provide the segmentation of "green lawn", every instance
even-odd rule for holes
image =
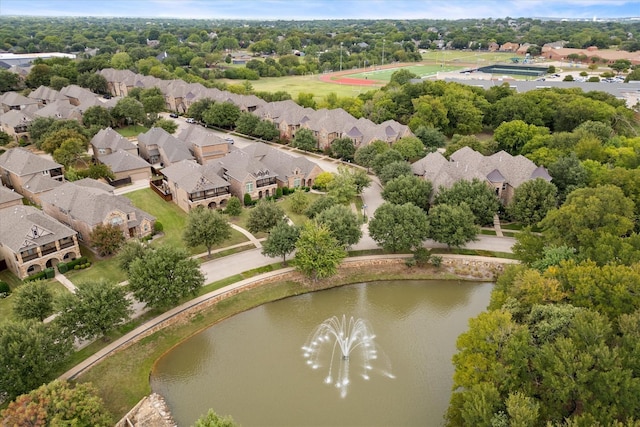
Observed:
[[[145,133],[150,129],[148,128],[143,126],[137,125],[115,129],[120,134],[125,137],[136,137],[141,133]]]
[[[13,298],[10,296],[0,300],[0,325],[11,320],[17,320],[13,314]],[[24,283],[8,270],[0,271],[0,281],[3,281],[9,284],[13,293],[19,286],[24,286]],[[65,287],[54,279],[45,280],[47,282],[55,297],[60,294],[68,292]]]
[[[416,65],[394,68],[379,69],[371,71],[366,71],[348,75],[345,77],[358,78],[369,78],[374,80],[378,80],[386,82],[390,81],[392,74],[400,69],[407,70],[417,75],[422,78],[435,75],[439,72],[447,72],[460,70],[464,67],[450,65],[442,66],[438,64],[429,65],[421,64],[420,65]]]
[[[103,280],[114,283],[119,283],[128,279],[126,274],[119,266],[116,257],[104,258],[97,259],[95,254],[81,244],[81,254],[87,257],[92,264],[89,268],[78,270],[70,270],[64,275],[76,285],[80,283],[88,281]]]
[[[130,199],[135,206],[147,212],[155,217],[157,221],[160,221],[163,227],[164,236],[154,240],[152,245],[169,245],[175,247],[185,247],[182,237],[187,218],[187,214],[174,203],[164,201],[149,188],[144,189],[124,194]],[[214,249],[225,247],[248,241],[248,239],[240,232],[232,230],[232,236],[222,244],[213,248]],[[188,249],[192,255],[198,254],[206,252],[206,248],[203,246],[193,247]]]

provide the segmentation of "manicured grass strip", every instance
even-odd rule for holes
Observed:
[[[148,128],[143,126],[137,125],[133,125],[135,126],[129,126],[122,128],[117,128],[116,131],[125,137],[136,137],[141,133],[145,133],[150,129]]]
[[[95,254],[83,245],[80,245],[82,255],[87,257],[92,264],[89,268],[77,270],[71,269],[64,275],[76,285],[82,282],[100,280],[102,279],[109,282],[118,283],[127,280],[126,273],[120,269],[117,259],[115,256],[109,258],[97,259]]]

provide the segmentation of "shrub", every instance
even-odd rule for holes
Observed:
[[[74,266],[74,270],[79,270],[80,269],[80,265],[78,264]]]
[[[154,234],[157,233],[159,233],[163,231],[163,225],[160,221],[156,221],[154,224]]]
[[[416,265],[420,267],[424,267],[429,261],[430,257],[430,252],[428,249],[421,247],[422,248],[417,248],[414,253],[413,259],[414,259]]]
[[[50,267],[51,268],[47,268],[43,271],[45,272],[45,277],[48,279],[50,279],[54,277],[55,276],[55,272],[54,268]]]
[[[66,273],[69,269],[68,265],[66,263],[62,262],[60,262],[57,266],[59,272],[62,274]]]
[[[9,284],[5,282],[1,281],[0,282],[0,298],[6,298],[11,292],[11,290]]]
[[[440,267],[442,263],[443,259],[442,256],[436,255],[431,255],[429,258],[429,262],[435,267]]]
[[[244,196],[243,202],[245,206],[252,206],[254,203],[249,193],[245,193]]]
[[[283,191],[284,191],[282,187],[278,187],[276,190],[276,198],[281,198],[283,195]],[[286,186],[285,188],[287,188]]]
[[[415,258],[407,258],[405,261],[405,265],[410,268],[416,266],[416,262]]]
[[[45,278],[46,274],[45,270],[39,272],[29,276],[22,281],[27,282],[29,282],[37,280],[40,280]]]

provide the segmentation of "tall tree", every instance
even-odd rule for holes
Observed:
[[[307,151],[316,151],[318,143],[312,131],[306,128],[302,128],[297,131],[292,141],[292,146],[299,149]]]
[[[127,298],[125,288],[116,284],[109,283],[102,280],[83,282],[76,288],[76,292],[64,294],[58,298],[57,305],[59,313],[55,320],[64,332],[82,340],[90,340],[100,337],[106,338],[107,333],[119,325],[129,320],[131,313],[130,307],[131,303]]]
[[[264,232],[269,232],[276,224],[282,220],[285,214],[282,208],[274,202],[262,199],[249,213],[249,217],[247,223],[247,228],[251,233]]]
[[[201,115],[204,122],[210,125],[229,129],[233,127],[240,116],[240,110],[238,106],[229,102],[224,102],[220,103],[216,103],[212,105]]]
[[[36,389],[26,394],[21,395],[2,412],[2,424],[8,426],[85,426],[106,427],[113,426],[113,421],[101,398],[97,395],[97,389],[90,384],[81,382],[73,384],[63,380],[55,380]]]
[[[534,225],[541,221],[546,215],[548,211],[557,206],[557,189],[554,184],[540,178],[534,180],[526,181],[515,190],[513,199],[507,207],[507,213],[515,220],[525,225]]]
[[[272,228],[267,238],[262,245],[262,254],[271,257],[282,256],[284,265],[286,265],[286,256],[294,251],[301,231],[295,225],[291,225],[286,221],[282,220]]]
[[[410,165],[407,161],[401,160],[403,161],[395,161],[387,164],[383,166],[381,170],[377,175],[383,185],[396,178],[404,176],[414,176]]]
[[[54,374],[72,351],[72,343],[69,337],[64,336],[53,325],[30,321],[14,322],[10,321],[0,325],[0,357],[3,367],[0,371],[0,388],[6,395],[8,399],[12,399],[19,395],[29,391],[52,379]]]
[[[183,298],[189,295],[195,295],[204,283],[204,276],[200,270],[198,261],[189,257],[184,249],[165,246],[161,246],[148,252],[141,258],[137,259],[131,263],[128,271],[129,279],[129,286],[138,300],[146,302],[150,306],[156,308],[165,308],[175,305]]]
[[[151,248],[137,240],[132,239],[123,244],[123,245],[118,252],[117,257],[118,264],[123,271],[128,272],[130,266],[132,262],[139,258],[143,257],[147,251],[151,250]]]
[[[38,280],[39,281],[26,282],[15,290],[12,295],[13,303],[13,311],[17,318],[24,320],[34,319],[42,321],[53,312],[53,293],[44,281]]]
[[[237,425],[230,416],[223,417],[218,415],[211,409],[207,413],[196,420],[194,427],[236,427]]]
[[[430,209],[428,214],[429,230],[428,236],[435,241],[441,243],[445,243],[449,247],[459,247],[469,242],[477,239],[480,229],[475,223],[473,214],[468,206],[464,202],[456,206],[452,206],[445,204],[440,204],[435,206]]]
[[[314,221],[308,221],[303,226],[298,240],[296,246],[295,265],[298,270],[315,281],[332,276],[337,272],[337,268],[341,262],[346,257],[346,253],[342,247],[331,234],[331,233],[325,226],[321,225]]]
[[[91,233],[90,240],[101,256],[106,256],[111,255],[117,252],[119,248],[123,245],[126,239],[120,226],[109,223],[110,224],[98,224]]]
[[[353,140],[347,137],[348,138],[338,138],[333,141],[330,146],[331,154],[333,157],[344,160],[352,160],[356,150]]]
[[[431,182],[419,177],[411,175],[403,175],[387,182],[381,194],[383,199],[390,203],[401,205],[407,203],[411,203],[421,208],[426,212],[429,209],[432,190],[432,186]]]
[[[469,206],[474,215],[476,224],[481,225],[492,224],[494,215],[498,212],[500,204],[498,199],[494,191],[482,181],[476,178],[471,181],[461,180],[453,184],[453,186],[447,189],[441,188],[439,192],[434,199],[434,205],[447,204],[453,206],[457,206],[464,202]]]
[[[129,125],[140,123],[145,119],[145,111],[142,103],[134,98],[130,97],[126,97],[119,100],[113,109],[112,112],[113,117],[118,120]]]
[[[343,247],[347,248],[357,243],[361,239],[362,235],[361,224],[357,215],[348,207],[344,205],[335,205],[320,212],[316,219],[318,223],[326,226],[332,235]]]
[[[183,238],[188,247],[195,247],[199,245],[204,245],[207,249],[208,255],[211,256],[211,248],[223,242],[231,237],[231,226],[224,215],[216,211],[199,206],[189,212],[183,236]]]
[[[410,203],[402,205],[397,205],[386,202],[375,211],[374,216],[369,223],[369,231],[372,238],[386,250],[393,252],[407,252],[411,250],[422,246],[422,242],[428,237],[428,223],[426,213],[418,207]]]

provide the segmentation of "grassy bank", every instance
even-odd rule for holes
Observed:
[[[150,393],[149,376],[156,360],[176,345],[192,335],[228,317],[268,302],[313,291],[347,284],[383,280],[414,279],[459,279],[459,277],[431,268],[407,268],[401,263],[392,268],[385,266],[353,269],[345,268],[337,275],[328,280],[312,284],[305,284],[302,280],[298,281],[285,280],[239,293],[197,313],[192,317],[163,329],[106,359],[82,375],[78,380],[84,382],[91,382],[97,387],[101,396],[114,417],[118,419],[128,412],[141,398]],[[208,286],[219,287],[241,279],[237,277]]]

